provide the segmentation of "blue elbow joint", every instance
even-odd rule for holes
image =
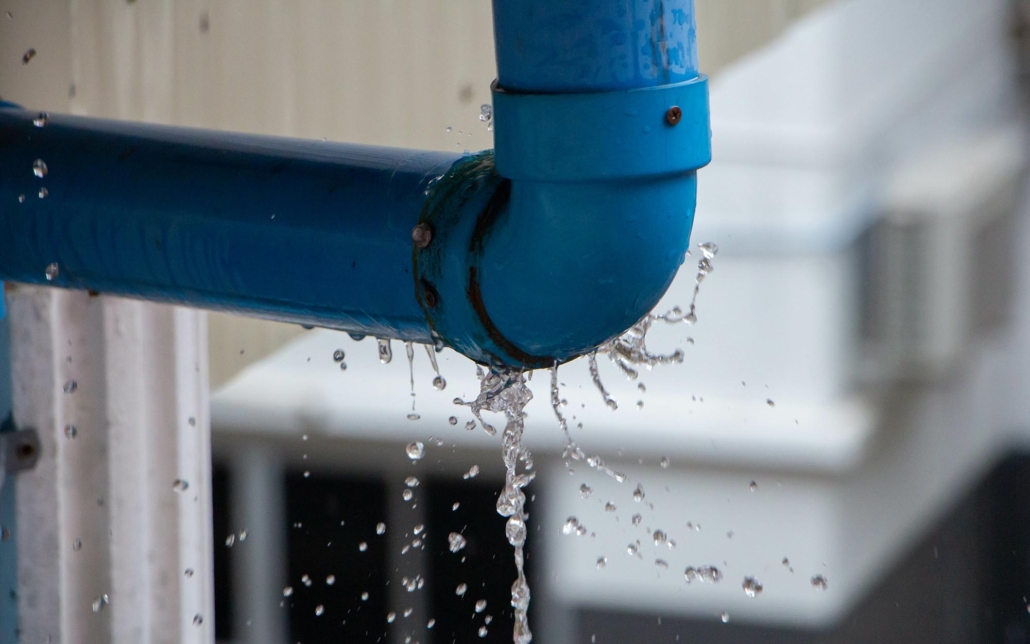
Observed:
[[[649,313],[668,289],[688,249],[696,199],[696,171],[711,160],[707,81],[703,75],[685,81],[648,87],[571,93],[514,91],[494,82],[495,152],[466,158],[435,184],[419,222],[433,241],[414,250],[416,295],[435,334],[457,350],[482,363],[539,368],[574,359],[613,339]],[[472,210],[477,216],[461,218],[453,214]]]

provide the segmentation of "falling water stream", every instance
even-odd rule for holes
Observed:
[[[498,367],[486,369],[477,365],[476,370],[480,383],[480,391],[474,400],[453,399],[455,404],[468,407],[475,419],[465,426],[474,430],[476,420],[489,435],[497,435],[497,429],[483,418],[482,411],[504,414],[505,425],[501,434],[502,459],[505,469],[504,485],[496,504],[497,513],[507,518],[505,532],[508,542],[513,546],[517,576],[511,587],[511,602],[515,618],[513,640],[514,644],[528,644],[532,639],[528,618],[530,591],[524,569],[528,514],[525,510],[525,489],[534,478],[532,454],[522,443],[526,417],[525,407],[534,397],[528,385],[531,374],[523,370]],[[597,355],[606,356],[629,380],[637,380],[639,369],[684,362],[684,352],[678,349],[667,355],[651,353],[646,346],[647,334],[656,322],[693,325],[697,321],[696,304],[702,282],[713,270],[712,262],[719,249],[715,244],[707,242],[697,245],[703,256],[698,262],[692,298],[686,310],[676,307],[665,313],[650,313],[622,334],[586,356],[591,378],[606,406],[614,412],[619,405],[602,383]],[[579,461],[623,484],[627,479],[626,474],[610,468],[600,456],[587,454],[572,438],[564,415],[558,375],[559,366],[557,362],[550,368],[550,403],[564,438],[563,460],[568,464]],[[722,577],[721,572],[713,566],[689,567],[685,573],[685,581],[718,582]],[[411,342],[405,342],[405,351],[409,366],[412,407],[409,420],[420,418],[415,412],[414,348]],[[425,345],[434,374],[433,385],[436,390],[445,389],[446,382],[439,370],[434,347]],[[389,341],[380,339],[378,345],[380,361],[387,363],[391,358]],[[761,584],[749,577],[743,588],[752,597],[761,592]],[[586,534],[586,529],[571,516],[565,527],[572,530],[566,534]],[[676,542],[667,539],[664,532],[655,530],[654,541],[673,548]],[[465,543],[461,536],[455,533],[448,538],[453,552]],[[633,498],[640,503],[644,497],[643,486],[638,485]],[[584,485],[580,492],[587,496],[593,491]],[[598,559],[598,568],[607,565],[607,558]],[[657,559],[656,566],[667,567],[665,560]],[[631,555],[637,552],[637,545],[630,544]],[[642,392],[646,390],[641,383],[638,388]]]

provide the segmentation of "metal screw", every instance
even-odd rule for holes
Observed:
[[[672,106],[667,112],[665,116],[666,120],[669,125],[674,126],[682,119],[682,112],[681,108],[677,106]]]
[[[418,248],[425,248],[429,246],[432,240],[432,229],[430,225],[426,223],[420,223],[413,228],[411,235],[413,241]]]

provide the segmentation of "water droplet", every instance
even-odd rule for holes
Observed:
[[[446,380],[442,376],[438,375],[434,377],[432,383],[433,387],[437,390],[444,390],[446,387]]]
[[[424,456],[424,446],[422,442],[416,441],[408,444],[406,448],[406,452],[409,458],[414,461],[421,460]]]
[[[457,425],[458,421],[457,417],[453,416],[450,416],[448,420],[449,424],[453,426]]]
[[[584,483],[580,487],[580,492],[581,496],[585,499],[591,496],[593,491],[591,487]]]
[[[488,630],[486,626],[481,626],[478,631],[478,634],[480,638],[485,638],[488,634]]]
[[[473,420],[471,420],[466,423],[465,428],[466,430],[470,431],[474,430],[476,426],[476,422]]]
[[[20,203],[24,203],[25,201],[25,195],[23,194],[19,194],[18,197],[18,202]]]
[[[58,277],[60,272],[58,263],[54,262],[47,265],[45,269],[45,277],[47,281],[53,281]]]
[[[636,404],[636,406],[638,409],[642,409],[644,407],[644,403],[642,400],[638,400]]]
[[[641,525],[642,519],[642,515],[640,514],[634,514],[631,518],[631,522],[633,526],[637,526]]]
[[[236,539],[235,534],[231,534],[226,537],[225,542],[225,546],[228,547],[232,547],[234,544]]]
[[[385,534],[386,530],[386,524],[382,522],[379,522],[376,527],[376,531],[377,535],[381,535]]]
[[[411,501],[413,498],[413,493],[411,489],[405,489],[402,493],[402,497],[404,501]]]
[[[379,359],[382,364],[389,364],[392,360],[392,348],[390,339],[385,339],[381,338],[377,340],[377,347]]]
[[[41,110],[33,120],[34,126],[40,128],[45,127],[49,122],[49,116],[47,112]]]
[[[331,574],[326,577],[326,584],[330,586],[334,585],[336,580],[335,575]]]
[[[666,534],[661,530],[655,530],[653,533],[653,541],[656,546],[666,543],[667,539]]]
[[[194,575],[194,570],[191,568],[186,568],[184,572],[184,576],[187,578],[192,578]]]
[[[431,630],[435,625],[436,622],[435,619],[430,619],[427,623],[426,628]]]
[[[482,104],[479,119],[481,122],[488,123],[493,119],[493,110],[491,104]]]
[[[463,597],[467,591],[467,585],[464,583],[460,583],[457,587],[455,592],[458,597]]]
[[[414,488],[419,486],[420,482],[418,478],[414,476],[410,476],[405,479],[406,486],[410,488]]]
[[[413,534],[417,536],[417,535],[421,534],[424,530],[424,525],[422,524],[417,524],[413,529]]]
[[[76,438],[77,434],[77,430],[76,426],[71,424],[67,424],[64,429],[64,433],[67,439],[72,439]]]
[[[68,394],[73,393],[77,390],[77,382],[74,380],[70,380],[64,383],[63,389],[64,393]]]
[[[638,547],[634,544],[629,544],[627,547],[627,553],[631,556],[633,556],[637,555],[638,551]]]
[[[812,587],[817,590],[821,591],[825,591],[828,587],[828,583],[826,579],[823,575],[819,574],[812,577],[811,582]]]
[[[563,525],[561,530],[564,535],[578,534],[579,530],[581,526],[578,521],[576,517],[569,517]]]
[[[719,250],[718,246],[712,242],[702,242],[697,244],[700,251],[701,250],[703,257],[710,260],[716,256]]]
[[[602,556],[598,558],[596,562],[596,566],[598,569],[602,569],[606,567],[607,563],[607,557],[603,556]]]
[[[783,567],[788,568],[790,567],[790,563],[788,557],[783,557],[782,562]]]
[[[745,577],[742,586],[745,593],[748,597],[755,598],[763,591],[763,586],[758,580],[753,577]]]
[[[749,489],[752,493],[753,492],[757,491],[758,487],[758,486],[757,482],[752,480],[749,484]]]
[[[188,489],[189,485],[187,481],[180,479],[176,479],[173,483],[172,487],[174,491],[178,492],[182,492]]]
[[[636,488],[633,493],[633,498],[635,502],[642,502],[645,497],[645,494],[643,489],[642,484],[638,484]]]
[[[476,602],[475,607],[475,613],[482,613],[486,609],[487,605],[487,601],[485,599],[481,599]]]
[[[81,550],[82,546],[82,542],[81,539],[75,539],[73,542],[72,547],[73,551],[77,552]]]
[[[775,402],[771,399],[767,399],[766,404],[770,407],[775,407]]]
[[[43,187],[39,189],[38,194],[38,198],[41,199],[45,199],[48,195],[49,193],[47,187]]]
[[[48,172],[48,168],[46,163],[41,159],[36,159],[33,163],[32,167],[33,173],[37,178],[44,178]]]
[[[192,622],[194,626],[198,626],[202,625],[203,621],[203,616],[199,613],[198,613],[194,615]]]
[[[368,546],[367,542],[360,542],[358,548],[360,552],[366,552],[368,548]]]
[[[517,515],[513,515],[508,520],[506,527],[506,535],[510,544],[518,548],[524,545],[526,537],[526,527],[525,523],[521,517]]]
[[[729,621],[729,615],[727,612],[723,612],[720,617],[721,621],[724,623],[728,623]]]
[[[605,503],[605,508],[604,508],[606,512],[613,512],[617,511],[617,506],[613,503],[609,501]]]
[[[343,361],[345,358],[345,354],[344,350],[340,349],[336,349],[333,353],[333,360],[338,363]]]
[[[479,469],[478,465],[474,465],[463,475],[463,479],[468,480],[476,477],[479,473]]]
[[[282,593],[284,597],[289,597],[293,595],[294,590],[292,586],[287,585],[283,589]]]
[[[360,597],[362,601],[367,601],[369,598],[369,594],[366,590],[365,592],[362,592]]]
[[[448,536],[449,549],[452,553],[456,553],[463,549],[467,544],[465,537],[459,533],[451,532]]]
[[[106,607],[110,602],[109,596],[106,594],[102,594],[95,599],[92,603],[92,610],[94,613],[98,613]]]
[[[347,363],[345,362],[340,362],[339,365],[339,369],[342,371],[346,371],[348,367]]]
[[[396,618],[396,614],[394,611],[390,611],[387,616],[387,623],[392,623],[394,622]]]
[[[697,568],[690,566],[684,570],[684,578],[688,584],[698,580],[701,583],[717,583],[722,580],[723,576],[721,571],[717,568],[713,566],[702,566]]]
[[[314,614],[317,616],[322,616],[324,613],[324,607],[321,603],[315,607]]]
[[[30,48],[22,55],[22,61],[23,65],[29,63],[36,54],[36,50],[34,48]]]
[[[192,427],[196,427],[197,422],[195,417],[190,417],[188,420],[188,424]]]
[[[668,562],[662,559],[656,559],[655,561],[655,565],[660,568],[667,569],[668,567]]]

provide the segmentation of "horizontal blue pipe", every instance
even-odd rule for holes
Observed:
[[[428,183],[445,172],[459,157],[449,154],[244,135],[52,115],[44,128],[32,124],[36,113],[10,107],[0,109],[0,279],[57,285],[228,311],[385,337],[430,342],[431,332],[417,301],[413,284],[411,231],[423,209]],[[33,165],[38,158],[47,165],[45,177],[35,177]],[[56,262],[58,275],[49,283],[45,269]]]

